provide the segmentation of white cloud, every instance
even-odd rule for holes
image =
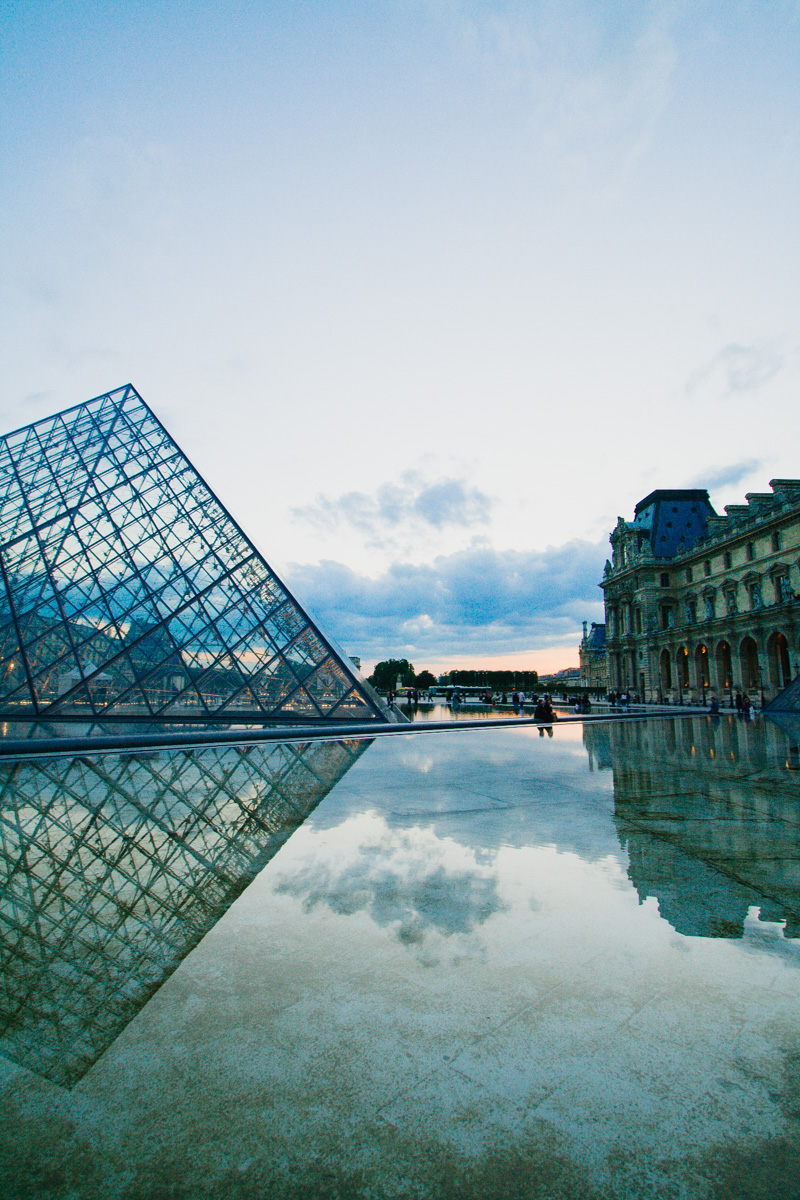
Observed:
[[[711,491],[727,487],[734,487],[750,475],[761,469],[763,465],[761,459],[750,458],[722,467],[711,468],[705,471],[689,482],[687,486],[691,488],[705,488]]]
[[[745,345],[738,343],[729,343],[690,376],[686,384],[686,393],[690,396],[703,389],[713,390],[720,398],[737,393],[745,393],[757,391],[783,369],[787,355],[781,350],[777,338]]]
[[[434,10],[444,14],[459,52],[499,88],[515,87],[526,95],[531,115],[531,130],[542,149],[577,182],[614,186],[626,174],[631,164],[649,148],[656,123],[670,99],[677,54],[673,31],[681,4],[619,3],[610,8],[589,3],[544,2],[522,8],[511,3],[480,5],[464,0],[444,6],[434,4]]]
[[[292,509],[294,519],[306,522],[325,532],[347,524],[363,533],[378,544],[383,544],[388,532],[400,526],[415,527],[427,526],[440,531],[445,526],[469,527],[488,522],[492,506],[490,497],[461,478],[441,478],[431,482],[417,471],[405,471],[399,483],[385,483],[371,494],[355,491],[332,498],[319,494],[313,504]]]

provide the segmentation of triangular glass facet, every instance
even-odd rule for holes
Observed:
[[[387,720],[378,698],[306,614],[205,483],[131,385],[0,438],[0,716],[153,718],[171,720]]]

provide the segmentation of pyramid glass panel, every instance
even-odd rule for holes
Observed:
[[[306,614],[230,516],[131,385],[0,438],[0,716],[21,717],[193,720],[387,720],[377,696]]]

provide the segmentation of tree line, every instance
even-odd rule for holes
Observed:
[[[446,677],[451,685],[465,687],[483,687],[492,691],[511,691],[515,688],[533,692],[538,684],[538,672],[531,671],[459,669],[450,671]],[[376,664],[375,668],[367,681],[375,688],[382,691],[396,690],[398,677],[401,687],[411,687],[425,691],[439,682],[427,668],[418,673],[407,659],[390,659]]]

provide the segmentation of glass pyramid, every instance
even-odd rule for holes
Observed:
[[[130,384],[0,438],[0,716],[213,721],[387,720],[376,695],[299,606]]]
[[[152,754],[67,757],[0,765],[0,1054],[62,1086],[71,1086],[83,1076],[367,748],[371,740],[315,741]]]
[[[764,711],[771,715],[775,713],[791,713],[800,715],[800,675],[786,687],[765,707]]]

